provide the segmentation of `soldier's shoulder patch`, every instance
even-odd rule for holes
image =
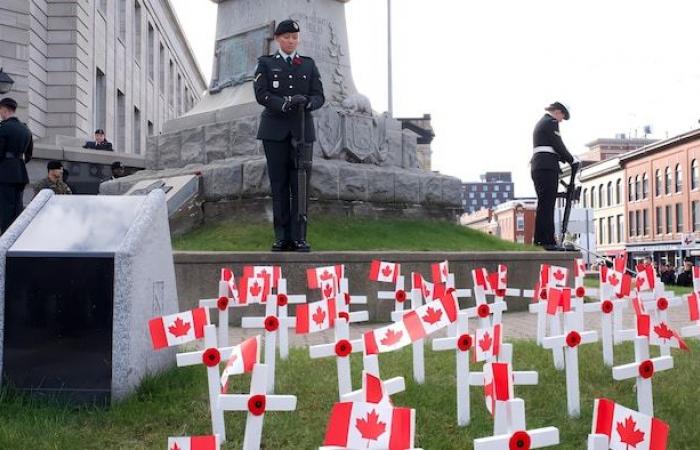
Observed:
[[[254,82],[257,82],[260,77],[261,77],[262,73],[260,72],[259,72],[255,75]]]

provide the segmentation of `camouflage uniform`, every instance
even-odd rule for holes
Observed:
[[[68,194],[72,194],[70,187],[66,183],[61,180],[59,180],[54,183],[48,177],[34,184],[35,195],[37,194],[43,189],[49,189],[53,190],[55,194],[61,195]]]

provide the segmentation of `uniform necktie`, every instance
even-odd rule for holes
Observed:
[[[291,65],[292,61],[291,57],[289,56],[287,56],[286,59],[287,64],[290,65]]]

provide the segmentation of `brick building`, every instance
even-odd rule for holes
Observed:
[[[535,219],[536,215],[536,199],[518,199],[505,202],[500,204],[494,208],[482,209],[473,213],[464,215],[461,220],[462,224],[486,233],[497,236],[505,240],[525,244],[533,244]]]
[[[649,145],[657,141],[652,139],[642,138],[628,138],[623,133],[613,138],[599,138],[587,144],[588,150],[584,153],[577,156],[583,161],[600,162],[637,149],[646,145]]]
[[[472,213],[483,208],[492,208],[498,205],[514,198],[514,187],[511,172],[487,172],[480,176],[481,182],[469,182],[463,183],[462,200],[463,208],[465,213]]]

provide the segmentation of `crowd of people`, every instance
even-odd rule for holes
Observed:
[[[694,259],[691,257],[686,257],[684,258],[682,267],[677,268],[665,261],[656,262],[652,260],[652,258],[647,256],[643,260],[641,264],[646,265],[653,265],[654,268],[659,277],[660,281],[667,285],[673,285],[687,287],[693,287],[693,275]],[[598,264],[593,264],[591,268],[594,272],[598,270]]]

